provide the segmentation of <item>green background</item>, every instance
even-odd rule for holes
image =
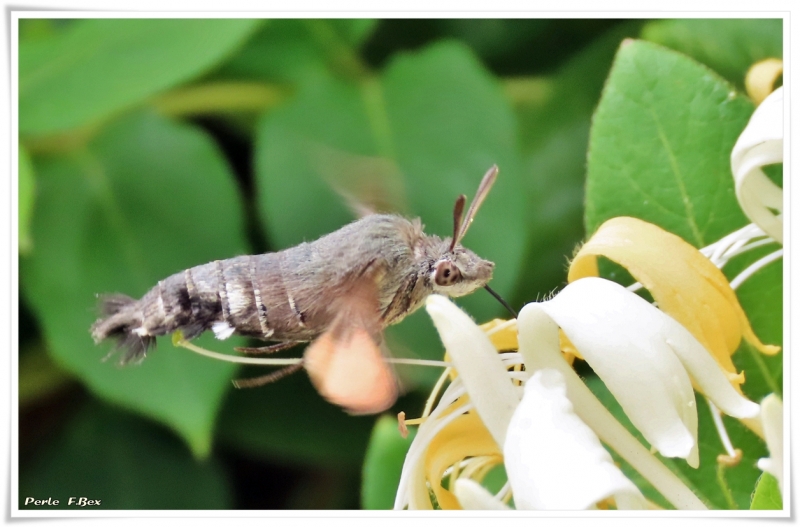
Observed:
[[[95,294],[118,291],[138,298],[159,280],[184,268],[237,255],[279,250],[332,231],[353,219],[342,193],[382,209],[422,218],[428,233],[449,235],[453,202],[458,193],[472,196],[484,171],[496,162],[501,175],[463,244],[497,264],[492,287],[518,308],[564,286],[566,263],[577,245],[604,220],[623,213],[648,219],[701,247],[746,223],[733,197],[728,155],[754,107],[742,90],[745,71],[758,59],[783,56],[781,20],[129,20],[29,20],[20,20],[19,74],[20,400],[20,507],[25,496],[88,496],[110,509],[293,509],[382,508],[390,507],[408,440],[400,439],[388,417],[351,417],[319,397],[303,372],[256,390],[233,390],[230,379],[264,373],[192,355],[164,338],[141,365],[122,368],[105,358],[111,347],[94,345],[87,330],[96,317]],[[728,475],[729,493],[720,488],[713,459],[721,450],[701,406],[701,470],[692,472],[683,462],[673,463],[711,506],[748,508],[758,473],[752,466],[765,449],[748,431],[731,424],[746,461]],[[744,284],[738,293],[759,337],[780,345],[782,276],[779,262]],[[386,332],[393,355],[441,359],[442,345],[423,311]],[[781,357],[765,359],[743,344],[735,359],[747,372],[746,393],[756,400],[781,388]],[[418,415],[439,370],[398,367],[406,393],[388,414]],[[506,314],[484,291],[458,301],[478,322]],[[199,345],[226,352],[245,340],[219,342],[205,335]],[[747,265],[743,259],[730,263],[730,274]]]

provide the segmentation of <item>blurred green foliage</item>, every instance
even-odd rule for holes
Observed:
[[[753,107],[739,92],[747,67],[758,59],[781,55],[782,35],[780,20],[680,20],[658,21],[570,20],[30,20],[20,21],[20,445],[20,498],[82,495],[103,501],[103,508],[378,508],[392,505],[404,447],[390,418],[352,417],[321,399],[302,373],[256,390],[233,391],[229,379],[262,373],[195,356],[163,339],[141,366],[121,368],[103,359],[111,348],[94,345],[87,330],[95,318],[95,294],[118,291],[138,298],[163,277],[191,266],[241,254],[278,250],[335,230],[352,219],[345,197],[423,219],[428,233],[449,235],[454,197],[473,194],[482,174],[493,162],[500,166],[500,178],[463,243],[497,265],[493,287],[517,307],[564,285],[566,261],[586,233],[613,214],[640,215],[703,245],[744,222],[732,195],[727,155]],[[780,264],[743,285],[739,294],[758,334],[768,343],[782,341],[780,301],[764,310],[763,292],[781,298]],[[394,355],[440,358],[443,349],[425,313],[417,313],[387,332]],[[748,372],[747,394],[757,398],[781,386],[781,361],[744,352],[736,355]],[[397,368],[408,393],[395,406],[415,417],[439,371]],[[666,182],[677,169],[700,199],[689,211],[666,184],[646,191],[659,205],[642,203],[629,182]],[[458,301],[481,322],[504,313],[483,291]],[[738,506],[747,507],[755,472],[749,469],[735,495]],[[244,341],[218,343],[206,335],[199,345],[224,351]],[[713,505],[725,507],[712,487],[704,494]],[[624,38],[644,38],[660,45],[637,42],[619,49]],[[707,455],[720,449],[708,438]]]

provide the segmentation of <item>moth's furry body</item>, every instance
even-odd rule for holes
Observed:
[[[157,337],[179,330],[187,340],[210,328],[222,340],[234,333],[279,342],[301,342],[313,340],[328,329],[339,311],[340,299],[345,298],[360,281],[373,280],[378,307],[376,332],[398,322],[421,306],[427,296],[434,292],[459,297],[484,286],[490,280],[494,264],[447,239],[424,234],[419,220],[409,221],[399,215],[368,215],[317,240],[274,253],[244,256],[209,263],[184,270],[161,281],[138,301],[120,294],[104,299],[105,318],[97,321],[90,330],[97,343],[111,336],[118,338],[120,346],[128,349],[122,362],[141,359]],[[437,268],[443,265],[454,271],[452,282],[448,269],[444,277],[436,278]]]

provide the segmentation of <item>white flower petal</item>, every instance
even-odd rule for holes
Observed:
[[[453,491],[464,510],[509,510],[508,506],[498,499],[482,486],[478,483],[468,478],[458,478],[455,483]]]
[[[541,308],[558,324],[619,402],[626,414],[652,445],[665,457],[685,457],[693,467],[697,465],[697,418],[695,398],[689,377],[680,361],[666,341],[678,323],[640,297],[611,281],[591,277],[578,280],[570,284],[551,300],[541,304]]]
[[[764,399],[761,404],[761,415],[766,443],[770,454],[770,458],[763,458],[758,460],[758,468],[773,475],[777,479],[780,491],[783,495],[783,408],[781,399],[776,394],[771,394]]]
[[[757,416],[759,412],[759,405],[747,399],[735,390],[725,374],[716,361],[695,337],[681,325],[670,318],[666,324],[671,328],[665,328],[669,335],[666,342],[681,362],[702,392],[723,412],[733,417],[740,418],[751,418]]]
[[[532,303],[523,307],[519,314],[518,323],[520,353],[524,358],[527,370],[532,373],[544,368],[552,368],[558,370],[566,380],[568,398],[573,402],[575,412],[597,435],[601,440],[613,449],[646,479],[669,501],[678,509],[687,510],[706,510],[707,508],[681,480],[668,469],[635,438],[631,434],[600,402],[578,376],[560,352],[558,326],[542,309],[540,304]]]
[[[514,410],[519,402],[519,393],[511,381],[499,355],[486,334],[480,329],[470,317],[445,297],[440,295],[430,295],[426,301],[426,308],[433,321],[459,375],[480,418],[499,445],[504,443],[506,430]]]
[[[622,503],[636,509],[646,509],[646,502],[638,489],[623,475],[591,429],[574,413],[572,404],[567,397],[565,378],[555,369],[545,369],[536,372],[526,384],[523,398],[512,418],[504,448],[506,470],[514,495],[515,506],[519,509],[548,510],[580,510],[594,508],[598,502],[613,496],[623,495]]]
[[[783,161],[783,91],[782,86],[769,95],[754,112],[748,124],[735,144],[731,156],[731,166],[735,182],[737,198],[746,216],[773,238],[782,243],[783,226],[782,225],[783,191],[766,176],[761,167]]]

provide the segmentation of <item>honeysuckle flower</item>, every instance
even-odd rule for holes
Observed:
[[[485,333],[472,320],[469,316],[443,297],[432,294],[425,304],[438,330],[458,374],[443,393],[437,406],[420,426],[407,454],[395,503],[395,509],[431,509],[430,491],[442,508],[461,508],[454,494],[440,485],[444,472],[457,461],[469,457],[476,463],[495,464],[500,462],[502,456],[501,449],[509,422],[521,396],[520,389],[510,379],[504,358],[513,361],[515,357],[501,357]],[[443,378],[450,373],[446,370]]]
[[[742,337],[763,353],[774,354],[779,347],[765,345],[757,338],[726,277],[705,255],[679,237],[643,220],[627,217],[617,217],[605,222],[575,256],[570,266],[568,280],[572,282],[584,277],[598,275],[597,256],[603,256],[625,267],[652,295],[661,310],[675,319],[695,336],[728,374],[729,380],[737,385],[744,381],[743,375],[737,373],[730,356],[738,348]]]
[[[566,382],[561,373],[553,369],[543,369],[536,372],[525,384],[524,395],[511,420],[504,449],[506,468],[517,508],[539,510],[547,509],[576,510],[594,508],[597,503],[613,496],[619,509],[647,509],[647,503],[639,490],[618,468],[595,434],[573,411],[573,406],[566,394]],[[580,477],[564,478],[563,474],[579,474]],[[566,456],[556,453],[567,452]]]
[[[532,335],[526,328],[543,315],[534,312],[541,311],[558,325],[613,394],[631,421],[654,447],[666,457],[684,457],[692,467],[698,465],[696,406],[689,375],[706,395],[724,412],[735,417],[754,417],[758,412],[758,406],[744,398],[732,387],[723,371],[701,343],[685,328],[675,320],[637,295],[608,280],[589,277],[571,283],[550,301],[525,305],[519,317],[520,351],[529,370],[547,367],[558,354],[530,353],[533,348],[557,350],[556,343],[545,345],[540,342],[542,331]]]
[[[523,308],[518,323],[520,352],[498,354],[488,337],[469,317],[448,300],[433,294],[425,304],[442,338],[457,375],[442,396],[440,402],[421,425],[406,458],[394,508],[432,508],[430,492],[442,508],[461,507],[458,497],[442,486],[442,479],[449,473],[453,489],[458,477],[457,470],[470,466],[489,467],[501,462],[497,444],[507,452],[519,452],[527,446],[510,423],[525,422],[526,405],[520,405],[521,387],[539,369],[555,369],[564,377],[567,396],[574,406],[574,412],[604,442],[614,449],[678,508],[704,509],[702,502],[622,426],[594,396],[566,362],[560,350],[559,326],[580,350],[649,441],[665,455],[688,457],[691,463],[696,460],[696,409],[687,370],[724,411],[734,415],[754,415],[759,408],[736,392],[714,360],[685,328],[638,296],[613,283],[595,277],[574,282],[553,299]],[[540,484],[528,479],[537,475],[524,469],[526,456],[514,454],[504,460],[514,496],[527,495]],[[622,494],[617,507],[641,506],[617,479],[605,477],[599,486],[605,491],[584,492],[581,499],[570,502],[586,505],[589,497]],[[567,461],[576,456],[573,448],[562,448],[549,453],[549,459],[560,460],[561,479],[584,478],[587,470],[578,471]],[[538,506],[549,509],[565,507],[567,502],[546,500]],[[606,470],[594,467],[587,473],[604,474]],[[524,361],[525,371],[517,371],[512,367]],[[550,446],[569,444],[551,440]],[[536,502],[522,500],[523,508]],[[597,463],[607,461],[588,455]],[[505,331],[513,330],[512,324],[506,324]],[[594,488],[574,484],[574,488]]]
[[[760,459],[757,464],[759,469],[772,475],[776,478],[781,494],[783,494],[783,408],[781,399],[776,394],[771,394],[764,399],[761,404],[761,417],[765,438],[770,455],[770,457]]]
[[[735,183],[736,196],[745,215],[776,241],[782,243],[783,224],[783,190],[770,180],[763,171],[762,166],[783,162],[783,88],[780,87],[769,95],[756,109],[746,127],[736,142],[731,155],[731,166]]]

